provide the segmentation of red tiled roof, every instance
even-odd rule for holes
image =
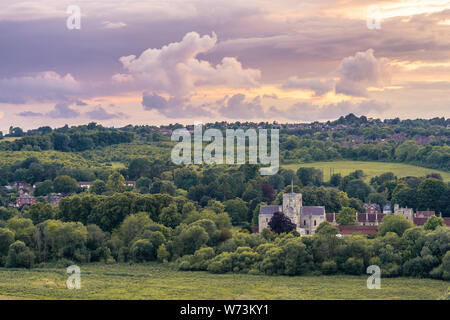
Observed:
[[[413,220],[414,224],[418,226],[423,226],[428,219],[429,218],[423,217],[414,217]]]
[[[351,225],[347,226],[339,226],[340,233],[343,235],[351,235],[355,233],[360,233],[364,235],[375,234],[379,233],[378,232],[378,227],[376,226],[366,226],[354,225]]]
[[[416,214],[418,216],[422,216],[429,217],[435,215],[435,211],[417,211]]]

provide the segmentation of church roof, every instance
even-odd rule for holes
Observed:
[[[324,215],[325,213],[325,207],[321,206],[305,206],[301,207],[301,214],[304,215]]]
[[[271,215],[277,212],[281,212],[282,211],[282,207],[277,205],[265,205],[260,207],[260,214],[271,214]]]

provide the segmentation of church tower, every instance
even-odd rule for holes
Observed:
[[[283,214],[290,218],[292,222],[298,226],[300,225],[300,215],[302,204],[302,194],[293,192],[293,186],[291,186],[291,193],[284,193],[283,196]]]

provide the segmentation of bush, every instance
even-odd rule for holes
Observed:
[[[154,248],[151,242],[147,239],[141,239],[134,242],[131,248],[131,254],[134,261],[138,262],[155,260],[154,252]]]
[[[337,271],[337,265],[335,261],[324,261],[321,266],[322,273],[326,275],[328,275],[335,274]]]
[[[10,245],[7,258],[5,264],[7,268],[12,268],[16,267],[21,268],[31,268],[34,263],[34,255],[32,251],[26,246],[24,242],[20,241],[17,241]]]
[[[233,264],[232,253],[226,252],[224,252],[212,259],[212,260],[208,265],[207,270],[212,273],[222,273],[231,272],[232,270]]]
[[[364,264],[362,259],[354,258],[355,257],[351,257],[347,259],[347,260],[344,264],[344,269],[345,273],[355,275],[359,275],[364,273]]]

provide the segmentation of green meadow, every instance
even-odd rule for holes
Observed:
[[[366,175],[365,180],[368,181],[373,177],[386,172],[393,172],[397,177],[414,176],[420,177],[430,173],[439,173],[446,182],[450,181],[450,173],[439,170],[426,168],[413,165],[400,163],[378,162],[352,161],[333,161],[331,162],[322,162],[302,163],[298,163],[282,165],[283,168],[295,170],[301,167],[314,167],[323,170],[324,176],[324,180],[327,181],[330,179],[330,168],[333,169],[335,174],[340,173],[343,177],[356,170],[363,170]]]
[[[70,290],[66,288],[66,281],[69,275],[65,273],[65,268],[35,269],[30,270],[0,269],[0,299],[161,299],[171,300],[182,299],[285,299],[301,300],[306,299],[415,299],[423,300],[447,298],[450,283],[438,280],[406,278],[382,278],[380,290],[369,290],[366,285],[367,276],[299,276],[293,277],[238,274],[213,274],[205,272],[186,272],[178,271],[167,265],[154,263],[136,265],[124,264],[103,265],[93,264],[81,265],[81,290]]]

